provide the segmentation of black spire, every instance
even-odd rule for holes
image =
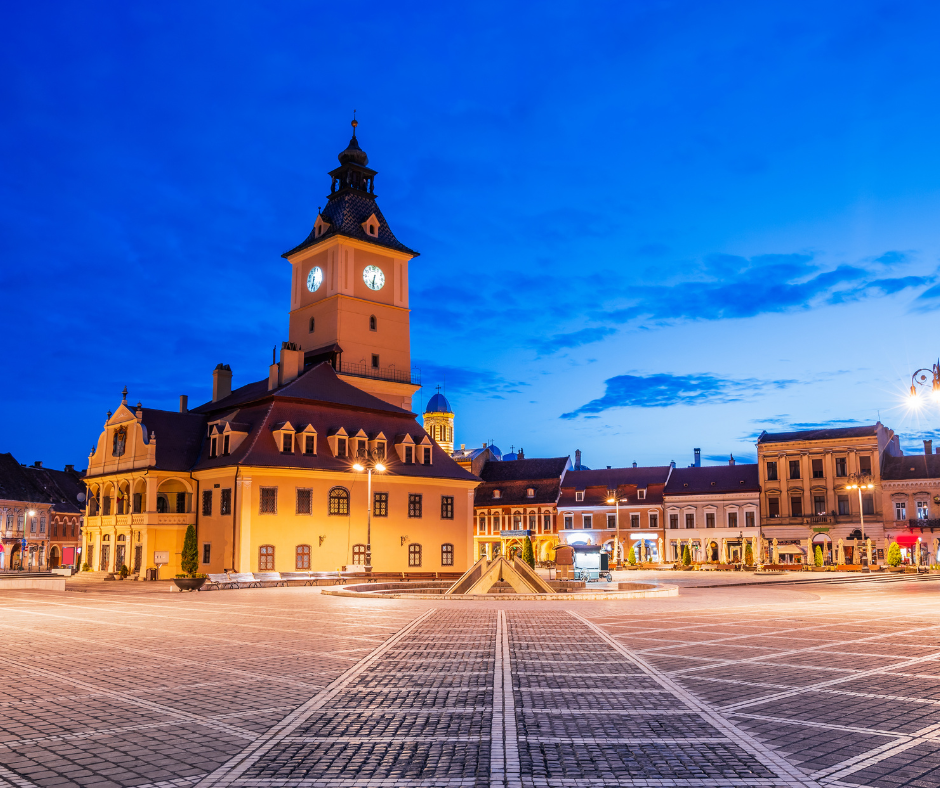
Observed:
[[[366,193],[374,198],[374,177],[377,173],[367,167],[368,161],[368,155],[360,148],[356,135],[356,129],[358,125],[354,112],[354,118],[351,123],[353,130],[353,134],[345,150],[338,154],[340,167],[330,172],[332,178],[331,193],[328,198],[332,200],[347,189],[353,189],[359,192]]]

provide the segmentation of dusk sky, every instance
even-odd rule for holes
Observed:
[[[291,266],[279,256],[308,235],[357,111],[359,141],[376,171],[377,200],[398,240],[422,254],[411,265],[412,358],[424,381],[416,412],[441,383],[456,412],[455,443],[524,447],[526,456],[565,456],[581,448],[587,466],[690,463],[696,446],[708,462],[754,459],[759,431],[881,421],[901,434],[904,449],[922,452],[921,437],[932,437],[940,408],[911,413],[903,399],[913,371],[938,361],[940,304],[940,7],[935,3],[691,2],[397,4],[215,3],[19,3],[8,7],[1,37],[0,293],[4,303],[0,446],[21,461],[81,467],[126,384],[130,402],[175,410],[181,393],[195,406],[211,397],[211,371],[220,361],[232,365],[234,387],[266,377],[272,347],[286,339]]]

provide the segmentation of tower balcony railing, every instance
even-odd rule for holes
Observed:
[[[341,361],[337,371],[342,374],[379,380],[384,380],[421,386],[421,374],[420,369],[414,368],[410,370],[404,370],[393,367],[372,367],[364,363],[353,363]]]

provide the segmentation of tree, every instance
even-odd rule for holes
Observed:
[[[745,565],[749,566],[753,565],[753,554],[751,544],[747,543],[745,548],[744,559]]]
[[[633,546],[631,546],[628,553],[628,562],[631,566],[636,564],[636,554]]]
[[[198,559],[196,533],[194,525],[189,525],[185,534],[181,558],[181,568],[183,572],[190,575],[194,575],[198,570]]]
[[[900,564],[902,559],[900,547],[896,542],[892,542],[888,550],[885,561],[889,566],[896,567]]]
[[[683,546],[682,560],[682,564],[686,566],[690,566],[692,562],[691,552],[688,545]]]
[[[814,555],[814,562],[816,567],[824,567],[824,560],[821,545],[816,545]]]
[[[535,560],[532,542],[530,537],[526,535],[522,550],[522,560],[534,569],[535,566]]]

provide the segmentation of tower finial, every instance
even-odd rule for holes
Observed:
[[[125,384],[122,393],[122,402],[126,404],[128,390]]]
[[[358,125],[358,120],[357,122],[355,115],[356,115],[356,111],[354,108],[354,117],[352,121],[351,120],[351,125],[353,129],[353,136],[355,139],[356,135],[356,129]]]

